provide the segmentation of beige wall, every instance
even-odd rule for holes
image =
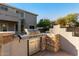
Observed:
[[[19,43],[19,40],[14,40],[16,41],[12,42],[12,49],[11,53],[13,54],[10,55],[17,56],[27,56],[27,40],[25,39],[26,40],[21,40]]]
[[[26,22],[25,27],[28,28],[29,28],[30,24],[31,25],[36,27],[37,20],[37,16],[27,13],[25,13],[25,24]]]
[[[59,24],[58,26],[57,24],[55,27],[54,25],[53,32],[55,34],[60,34],[60,42],[61,46],[60,44],[62,50],[64,50],[72,54],[73,55],[78,55],[79,57],[79,37],[76,37],[72,36],[72,32],[68,32],[67,33],[66,28],[60,28]]]
[[[18,21],[19,19],[17,14],[15,13],[14,13],[7,11],[0,10],[0,20],[4,20],[13,21]]]
[[[6,44],[3,44],[1,50],[1,55],[4,56],[27,56],[27,40],[21,40],[20,43],[18,39],[13,39],[15,40]]]
[[[12,13],[16,13],[16,9],[12,8],[8,8],[8,11]]]

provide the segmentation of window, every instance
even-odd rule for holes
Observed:
[[[29,26],[30,29],[34,29],[34,26],[30,25],[32,26]]]
[[[20,15],[22,17],[24,17],[24,13],[21,12]]]
[[[0,10],[3,10],[8,11],[8,7],[6,6],[0,6]]]
[[[16,11],[16,13],[19,13],[19,11]]]
[[[7,25],[6,24],[2,24],[2,31],[7,31]]]
[[[21,16],[19,17],[24,17],[24,13],[19,11],[17,11],[15,12]]]

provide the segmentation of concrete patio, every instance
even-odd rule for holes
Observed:
[[[56,53],[45,50],[46,51],[42,51],[32,55],[33,56],[72,56],[72,55],[64,51],[60,51]]]

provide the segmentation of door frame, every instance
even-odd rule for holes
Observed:
[[[3,28],[3,24],[5,24],[6,30],[7,32],[8,30],[8,24],[6,23],[1,23],[1,31],[5,32],[3,31],[4,29]]]

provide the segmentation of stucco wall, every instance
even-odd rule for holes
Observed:
[[[54,25],[53,32],[55,34],[59,34],[60,36],[60,45],[61,49],[66,51],[72,54],[73,55],[79,55],[79,37],[76,37],[72,36],[72,32],[68,32],[67,33],[66,28],[60,28],[59,24],[58,26],[57,24],[55,27]]]
[[[37,20],[37,16],[27,13],[25,13],[25,27],[28,28],[29,28],[30,24],[31,25],[36,27]]]
[[[4,56],[27,56],[27,40],[21,40],[20,43],[18,39],[14,39],[13,41],[6,44],[3,44],[1,50],[1,55]]]
[[[16,39],[13,43],[12,41],[12,49],[11,53],[13,54],[10,55],[17,56],[27,56],[27,40],[25,39],[26,40],[22,40],[19,42],[20,41]]]
[[[13,21],[18,21],[19,19],[17,14],[15,13],[14,13],[7,11],[0,10],[0,20],[4,20]]]

